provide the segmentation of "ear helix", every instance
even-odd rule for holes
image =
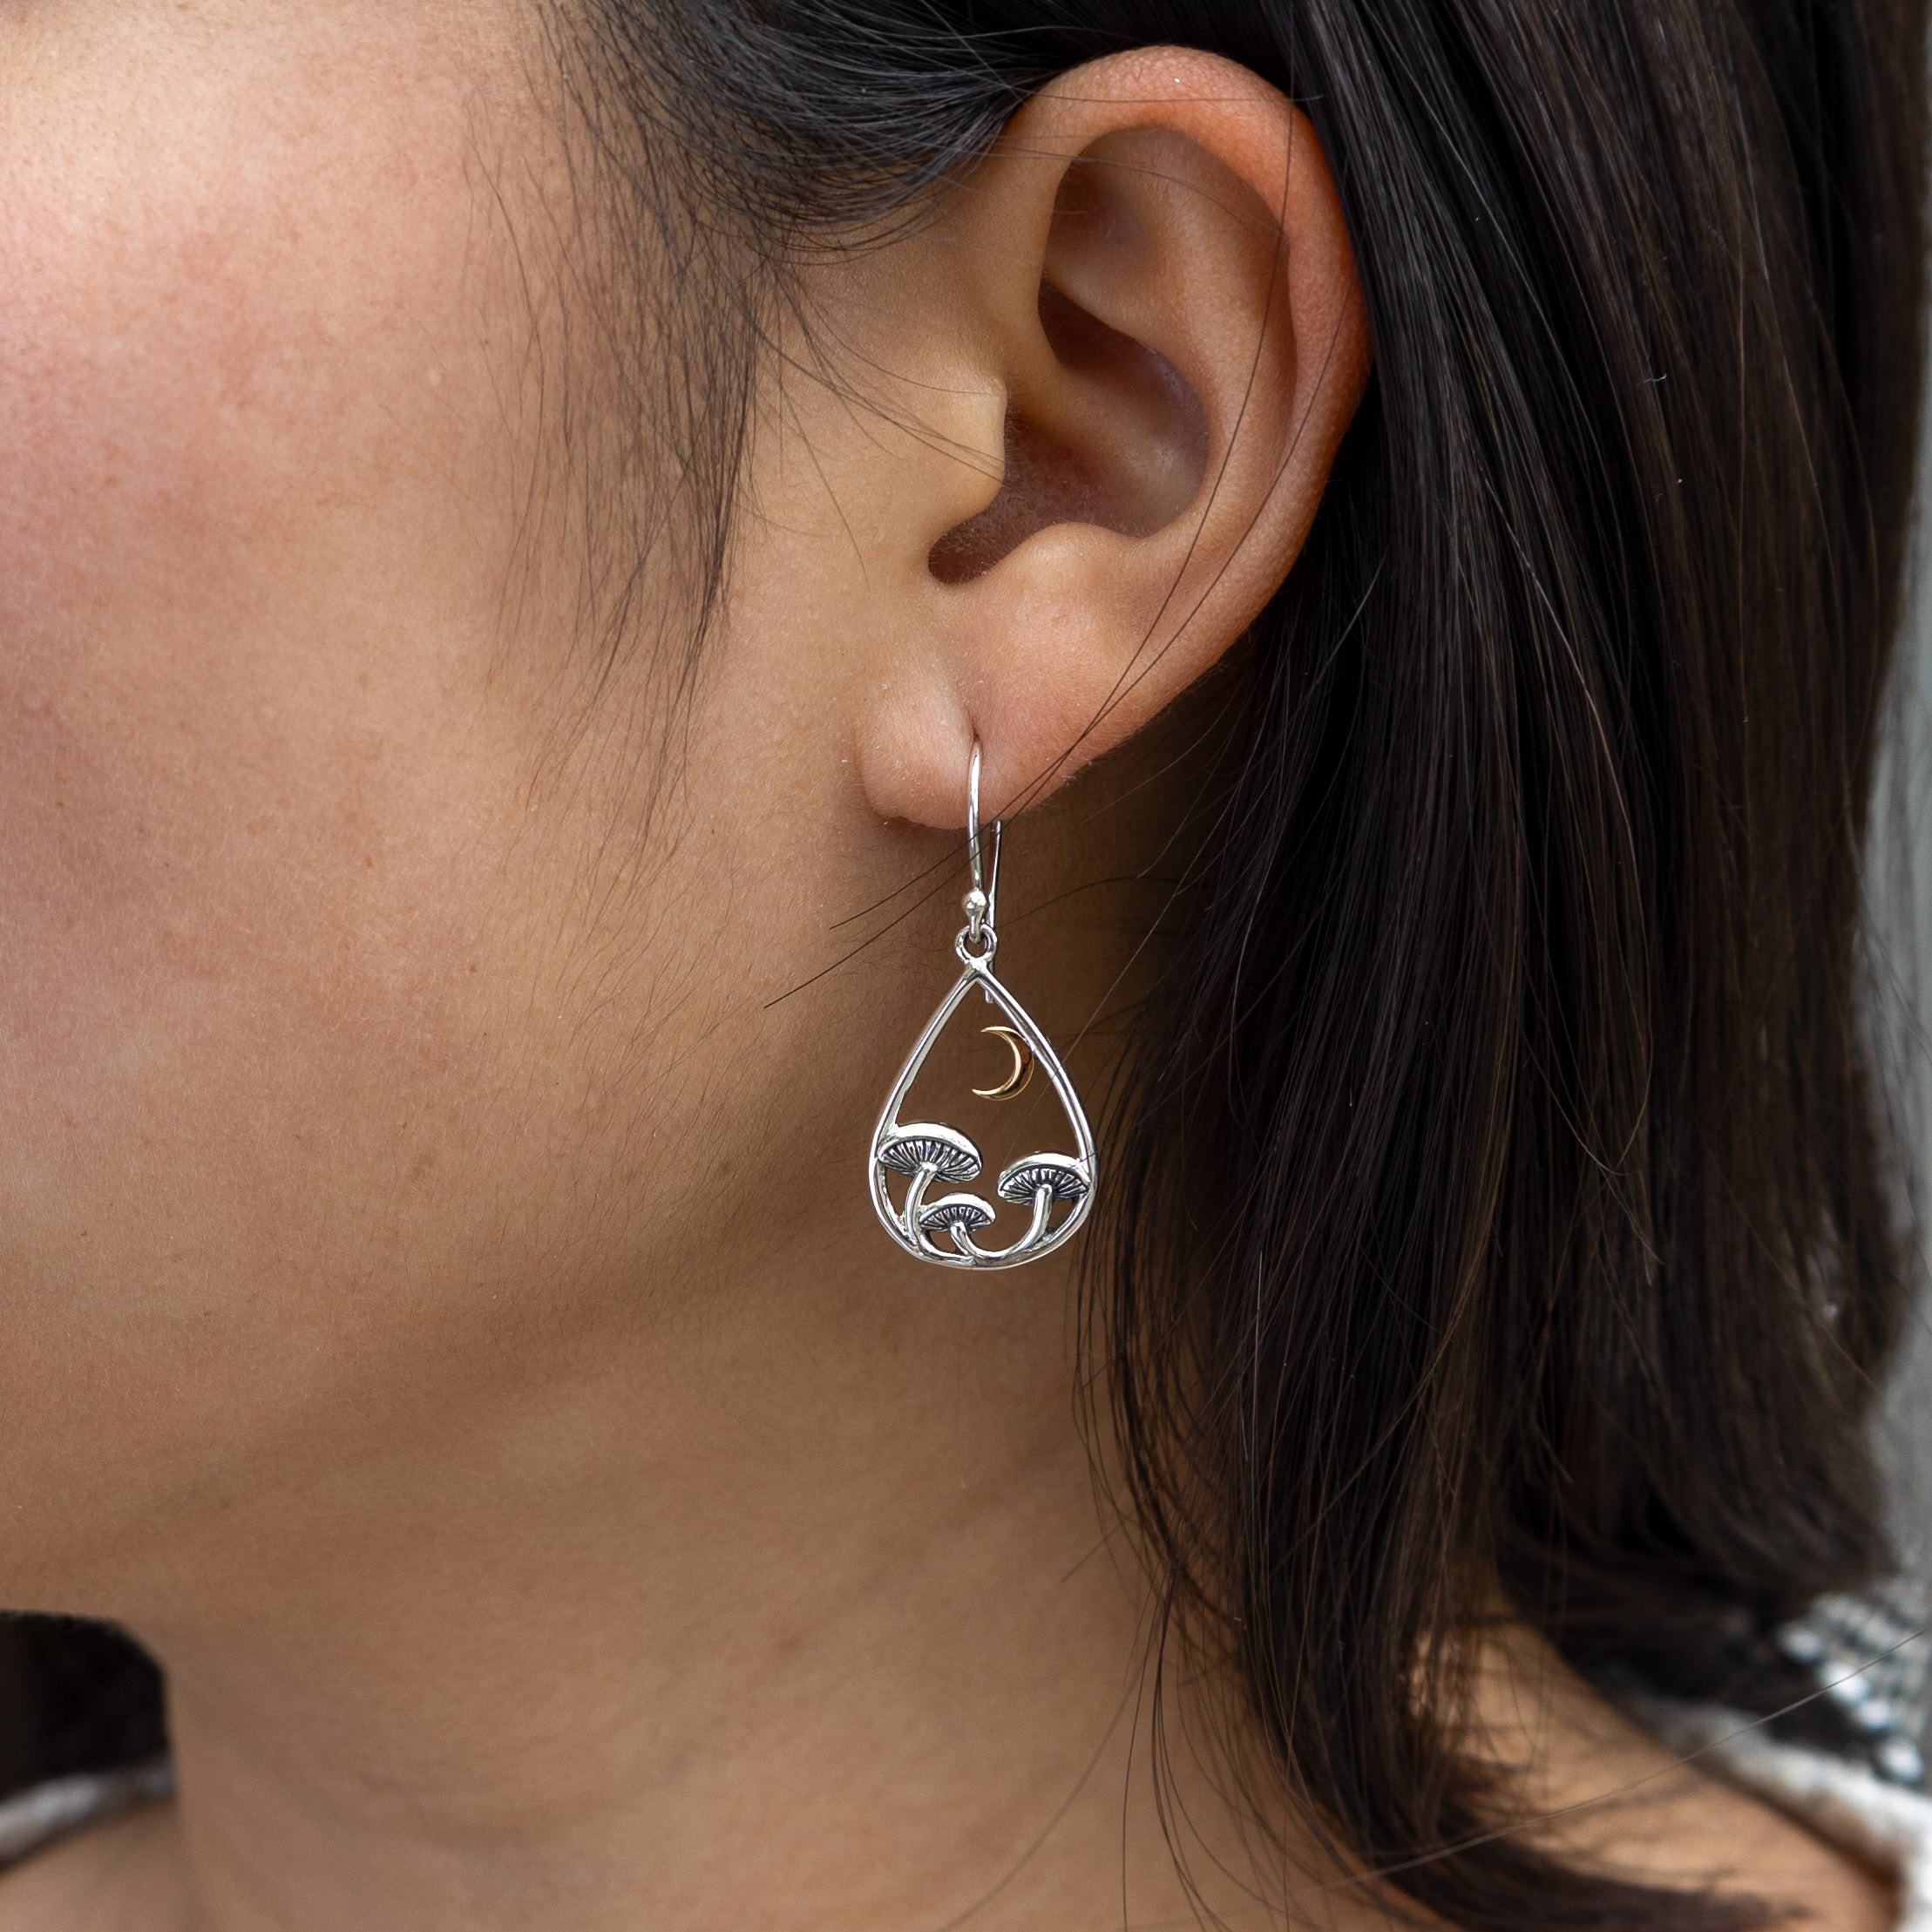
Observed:
[[[1015,1266],[1048,1255],[1070,1239],[1091,1210],[1095,1184],[1095,1152],[1090,1126],[1071,1079],[1042,1029],[994,973],[996,902],[1002,826],[992,826],[991,865],[986,864],[979,806],[980,748],[974,741],[967,775],[967,828],[973,884],[963,902],[966,920],[953,947],[964,970],[923,1030],[887,1099],[871,1141],[868,1168],[871,1199],[883,1226],[901,1247],[919,1259],[955,1268],[991,1269]],[[1076,1151],[1034,1153],[1012,1163],[1000,1173],[993,1191],[1000,1201],[1027,1210],[1027,1228],[1006,1247],[985,1247],[975,1238],[1000,1218],[993,1204],[978,1194],[959,1190],[930,1197],[936,1183],[956,1188],[980,1176],[980,1151],[966,1134],[939,1122],[901,1122],[898,1115],[930,1053],[967,997],[976,989],[1005,1020],[983,1031],[1005,1039],[1013,1057],[1013,1071],[994,1088],[972,1089],[984,1100],[1008,1099],[1026,1087],[1036,1069],[1045,1073],[1067,1115]],[[902,1180],[904,1194],[894,1202],[894,1183]]]

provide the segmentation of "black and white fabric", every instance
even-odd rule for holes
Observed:
[[[1809,1674],[1821,1695],[1769,1720],[1773,1737],[1820,1746],[1863,1765],[1881,1780],[1908,1790],[1922,1789],[1926,1783],[1928,1750],[1932,1747],[1932,1590],[1921,1583],[1899,1581],[1864,1596],[1826,1596],[1803,1617],[1776,1633],[1776,1645],[1786,1660]]]

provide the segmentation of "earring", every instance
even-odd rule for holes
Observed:
[[[994,921],[1002,827],[993,824],[990,866],[984,864],[979,803],[980,748],[974,741],[967,778],[967,832],[973,884],[963,903],[967,922],[954,942],[964,971],[919,1038],[885,1104],[871,1142],[868,1173],[871,1198],[881,1222],[901,1247],[921,1259],[952,1267],[990,1269],[1014,1266],[1049,1254],[1074,1236],[1092,1208],[1096,1154],[1087,1116],[1062,1062],[1038,1024],[993,972],[998,941]],[[1006,1248],[983,1248],[973,1237],[998,1218],[994,1206],[975,1193],[953,1192],[927,1198],[935,1183],[954,1186],[979,1176],[983,1161],[971,1138],[947,1125],[932,1122],[901,1123],[898,1115],[928,1054],[962,1003],[975,989],[1005,1020],[981,1031],[1005,1041],[1013,1057],[1012,1070],[996,1087],[972,1090],[984,1100],[1009,1099],[1027,1086],[1035,1068],[1044,1071],[1065,1111],[1078,1151],[1037,1153],[1013,1162],[1000,1172],[994,1190],[1000,1201],[1028,1210],[1027,1230]],[[905,1181],[904,1197],[895,1205],[891,1190],[895,1176]]]

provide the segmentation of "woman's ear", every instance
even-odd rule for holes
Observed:
[[[820,448],[810,471],[836,499],[856,567],[845,601],[849,720],[870,804],[883,816],[945,826],[959,823],[968,749],[981,741],[989,808],[1031,804],[1083,763],[1131,736],[1226,652],[1282,582],[1305,537],[1370,367],[1366,318],[1339,200],[1311,123],[1280,93],[1232,62],[1187,50],[1156,49],[1103,59],[1069,73],[1027,104],[989,156],[931,214],[859,259],[857,300],[819,288],[871,409],[854,412],[851,387],[811,424],[793,390],[787,415]],[[855,417],[873,410],[889,431],[850,434]]]

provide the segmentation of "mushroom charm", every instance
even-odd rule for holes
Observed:
[[[968,771],[968,836],[974,885],[964,901],[967,921],[954,945],[964,971],[922,1032],[889,1095],[872,1138],[869,1163],[871,1196],[880,1220],[895,1241],[917,1257],[946,1266],[980,1269],[1011,1267],[1050,1253],[1073,1237],[1092,1208],[1096,1156],[1091,1129],[1069,1075],[1040,1027],[992,971],[998,942],[993,923],[1001,827],[994,823],[992,867],[982,870],[978,804],[980,749],[975,742]],[[959,1191],[929,1198],[936,1184],[955,1188],[980,1176],[984,1161],[971,1138],[952,1128],[932,1121],[902,1124],[897,1116],[936,1041],[965,1000],[975,990],[1003,1015],[1001,1025],[986,1029],[1014,1041],[1015,1074],[1005,1088],[1018,1091],[1021,1065],[1044,1072],[1066,1112],[1077,1151],[1035,1153],[1012,1163],[1000,1172],[993,1191],[1000,1201],[1030,1210],[1026,1230],[1005,1247],[985,1246],[974,1238],[995,1224],[999,1210],[979,1194]],[[905,1193],[896,1203],[891,1192],[895,1177],[905,1177]],[[1005,1097],[999,1090],[973,1089],[985,1099]]]

